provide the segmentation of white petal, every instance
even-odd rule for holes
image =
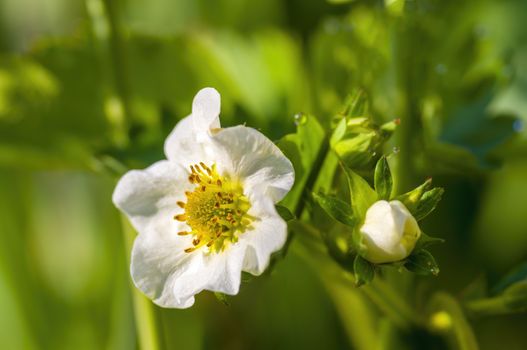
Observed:
[[[126,173],[119,181],[113,193],[113,203],[128,216],[137,231],[142,232],[148,226],[153,224],[165,227],[169,229],[178,229],[178,222],[172,218],[183,210],[177,206],[177,201],[185,201],[184,191],[191,190],[193,186],[187,181],[188,173],[181,166],[176,163],[165,160],[154,163],[154,164],[143,170],[133,170]]]
[[[212,129],[220,128],[219,113],[220,115],[221,101],[220,94],[213,88],[208,87],[199,91],[194,98],[192,106],[192,115],[194,127],[196,131],[208,131]]]
[[[194,303],[188,298],[184,299],[176,298],[172,290],[174,280],[192,264],[192,255],[184,252],[184,250],[192,245],[190,236],[178,236],[177,232],[171,232],[167,230],[151,229],[141,235],[137,236],[132,250],[131,263],[131,275],[134,283],[140,290],[157,304],[166,307],[173,307],[182,308],[189,307]]]
[[[192,110],[192,114],[184,118],[179,122],[165,140],[164,149],[167,159],[174,160],[189,165],[201,161],[207,162],[214,155],[210,145],[211,131],[220,127],[219,115],[220,111],[220,95],[214,88],[204,88],[197,93],[193,101]]]
[[[240,283],[244,249],[243,245],[233,245],[220,254],[205,254],[199,250],[192,253],[185,253],[184,249],[192,246],[191,239],[187,236],[182,237],[159,230],[153,230],[136,238],[132,254],[131,273],[135,285],[157,304],[163,307],[182,308],[188,308],[194,304],[194,296],[204,290],[208,290],[233,295],[238,294]]]
[[[216,144],[218,148],[223,150],[223,155],[217,156],[230,164],[222,164],[226,169],[230,169],[231,174],[236,176],[243,181],[244,187],[244,191],[248,193],[255,191],[269,197],[275,202],[280,201],[292,187],[294,180],[294,170],[292,164],[283,154],[278,147],[265,136],[255,129],[243,126],[236,126],[220,130],[211,140]]]
[[[209,254],[198,251],[192,253],[192,264],[175,279],[172,288],[174,295],[180,299],[194,299],[193,296],[205,290],[233,295],[237,294],[240,286],[242,266],[245,248],[240,244],[233,244],[225,249],[225,251],[217,253]]]
[[[398,230],[399,227],[394,220],[392,209],[389,203],[384,199],[373,204],[368,210],[366,214],[365,222],[361,229],[375,245],[384,250],[389,251],[396,245],[398,244],[402,235],[402,230]]]
[[[261,275],[269,265],[271,254],[281,249],[285,244],[287,237],[287,226],[285,222],[276,211],[273,202],[267,198],[259,198],[256,200],[252,200],[252,206],[249,214],[259,219],[253,223],[254,229],[244,233],[239,236],[239,243],[247,245],[243,266],[243,270],[254,275]]]

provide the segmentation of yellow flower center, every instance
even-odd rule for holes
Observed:
[[[188,253],[204,246],[208,247],[209,252],[219,252],[224,250],[228,244],[237,242],[239,235],[249,229],[254,218],[247,214],[251,206],[248,200],[243,194],[243,186],[237,181],[233,181],[227,176],[222,176],[217,173],[215,164],[210,167],[202,163],[190,166],[191,173],[188,180],[196,186],[193,192],[186,192],[187,203],[181,202],[176,203],[186,211],[174,217],[178,221],[186,222],[190,228],[190,232],[182,231],[177,234],[182,235],[194,235],[192,246],[184,250]]]

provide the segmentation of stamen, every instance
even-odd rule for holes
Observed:
[[[180,215],[175,215],[174,218],[175,219],[179,221],[183,221],[182,222],[186,221],[186,215],[184,214],[178,214]]]
[[[193,235],[192,246],[184,251],[189,253],[204,247],[208,253],[217,253],[222,251],[230,244],[237,243],[239,234],[243,234],[250,226],[254,218],[247,214],[250,208],[250,203],[243,193],[243,189],[240,183],[232,180],[227,176],[221,176],[216,170],[216,163],[209,166],[201,162],[190,166],[189,182],[196,185],[193,191],[186,191],[185,194],[187,198],[186,202],[178,201],[177,205],[186,211],[181,214],[175,215],[174,219],[187,223],[190,228],[190,232],[184,231],[177,232],[179,236]]]

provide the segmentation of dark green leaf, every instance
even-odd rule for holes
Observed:
[[[351,205],[354,215],[357,220],[362,220],[365,216],[366,212],[369,208],[377,199],[377,194],[370,186],[367,181],[346,166],[343,166],[343,168],[347,178],[350,192],[351,200]]]
[[[373,280],[375,274],[375,270],[373,265],[368,261],[363,258],[359,255],[357,255],[354,261],[353,267],[354,265],[355,282],[356,286],[360,286],[368,283]]]
[[[469,311],[476,315],[494,315],[507,314],[527,311],[527,280],[522,280],[511,285],[500,294],[494,297],[488,298],[484,298],[470,301],[466,303],[466,306]]]
[[[518,266],[510,272],[498,282],[491,292],[493,294],[497,294],[501,292],[507,288],[511,285],[517,282],[527,280],[527,261]]]
[[[387,160],[385,156],[382,156],[378,161],[375,169],[374,178],[375,189],[380,199],[389,200],[391,196],[393,181],[389,165]]]
[[[322,193],[312,193],[315,200],[322,208],[326,213],[334,219],[342,223],[351,227],[355,226],[357,222],[353,215],[353,211],[350,205],[343,201],[335,197],[329,196]]]
[[[527,310],[527,280],[523,280],[513,284],[506,289],[503,294],[505,304],[511,311],[522,312]]]
[[[275,207],[279,215],[287,222],[295,219],[295,215],[286,207],[282,205],[278,204],[276,204]]]
[[[428,191],[423,194],[419,202],[415,211],[413,214],[416,220],[421,220],[430,214],[436,207],[438,203],[441,199],[444,192],[444,188],[435,188]]]
[[[406,261],[404,266],[408,270],[417,274],[422,275],[438,275],[439,269],[435,260],[431,253],[426,250],[420,250],[415,253],[409,256]]]

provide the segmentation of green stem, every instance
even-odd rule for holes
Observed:
[[[328,255],[323,244],[318,240],[319,231],[311,226],[295,220],[291,225],[292,230],[298,231],[297,239],[290,249],[297,255],[306,261],[317,274],[335,306],[335,309],[342,322],[343,327],[353,348],[361,350],[366,350],[378,348],[378,337],[376,336],[375,315],[368,306],[364,297],[357,289],[352,287],[354,283],[353,275],[341,269]]]
[[[378,277],[370,284],[360,288],[367,295],[370,300],[376,304],[378,308],[384,312],[400,329],[408,329],[414,326],[418,326],[423,323],[410,306],[392,287],[383,280]]]
[[[125,51],[125,47],[122,28],[120,24],[119,14],[117,10],[117,0],[104,0],[108,21],[110,28],[110,37],[111,59],[113,64],[116,88],[119,96],[122,99],[125,111],[125,115],[130,116],[131,113],[129,105],[130,95],[128,78],[127,73],[127,63]]]
[[[455,347],[461,350],[475,350],[479,349],[476,338],[470,325],[465,318],[463,311],[457,300],[448,294],[443,292],[440,292],[435,294],[430,303],[432,312],[430,314],[429,326],[430,330],[446,335],[456,346]]]
[[[527,297],[522,293],[517,294],[501,295],[495,297],[478,299],[467,302],[464,306],[471,317],[477,317],[495,315],[501,315],[524,312],[527,310]]]
[[[162,338],[160,332],[161,327],[158,327],[158,319],[156,316],[156,310],[154,304],[142,294],[135,287],[131,286],[135,320],[137,332],[138,332],[139,348],[143,350],[158,350],[162,349]],[[130,262],[130,255],[136,234],[134,229],[133,229],[124,215],[121,215],[121,222],[124,235],[125,247],[128,260]]]
[[[326,192],[330,190],[336,170],[337,170],[339,161],[338,157],[330,148],[326,154],[321,166],[320,171],[314,183],[312,190],[313,192],[321,191]]]
[[[320,239],[320,232],[312,226],[302,222],[296,221],[290,224],[293,231],[298,231],[297,240],[304,247],[303,251],[295,250],[310,263],[320,276],[332,296],[341,295],[341,287],[347,288],[350,293],[354,293],[361,292],[382,311],[383,311],[390,320],[401,329],[408,329],[413,326],[417,326],[421,324],[421,320],[415,316],[413,310],[400,295],[393,290],[390,285],[378,278],[370,285],[363,286],[358,289],[354,287],[354,279],[353,275],[343,269],[329,257],[325,248]],[[344,322],[348,318],[343,318]],[[337,300],[336,303],[340,304]]]

